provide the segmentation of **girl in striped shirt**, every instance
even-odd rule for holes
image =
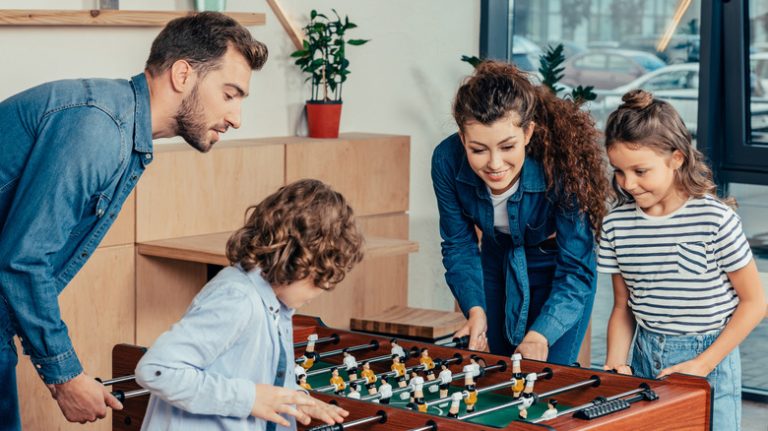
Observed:
[[[617,198],[616,206],[603,221],[598,257],[598,271],[612,274],[614,304],[608,326],[608,348],[605,369],[651,378],[659,378],[675,372],[707,377],[714,390],[712,430],[740,430],[741,402],[741,370],[738,346],[765,315],[766,303],[756,267],[739,218],[729,205],[716,197],[716,186],[701,153],[692,146],[690,133],[672,106],[641,90],[634,90],[623,96],[624,103],[608,117],[605,135],[607,153],[614,172],[613,183]],[[627,364],[631,348],[631,367]]]

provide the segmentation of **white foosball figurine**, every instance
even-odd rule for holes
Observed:
[[[403,362],[407,359],[406,356],[404,349],[400,346],[395,338],[390,339],[391,347],[391,353],[392,355],[397,354]]]
[[[440,380],[439,387],[440,394],[440,398],[447,398],[449,386],[452,380],[452,373],[450,369],[444,364],[442,364],[440,374],[439,372],[438,379]],[[434,385],[430,387],[430,392],[435,392],[431,389],[435,388],[435,385]]]
[[[347,395],[348,398],[356,399],[360,399],[361,395],[359,391],[359,384],[351,384],[350,387],[350,391]]]
[[[294,368],[294,369],[295,378],[298,384],[299,380],[302,376],[306,376],[306,371],[300,364],[296,364]]]
[[[381,377],[380,380],[382,382],[378,389],[378,393],[380,394],[380,398],[376,400],[382,404],[389,404],[392,393],[392,387],[389,383],[387,377]]]
[[[518,405],[519,413],[519,417],[523,419],[527,419],[527,410],[533,403],[535,398],[533,392],[535,382],[537,378],[537,373],[529,373],[526,377],[526,383],[522,397],[522,403]]]
[[[346,369],[349,381],[357,380],[358,363],[355,357],[350,354],[345,348],[343,351],[343,362]]]
[[[463,396],[461,392],[454,392],[451,396],[451,402],[447,416],[453,418],[457,418],[459,412],[460,406]]]
[[[549,399],[547,404],[548,408],[547,409],[541,416],[542,419],[547,420],[557,417],[558,412],[557,407],[557,400],[553,399]]]

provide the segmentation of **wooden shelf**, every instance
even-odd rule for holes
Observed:
[[[194,11],[151,11],[129,10],[0,10],[0,25],[11,26],[112,26],[135,27],[163,27],[169,20],[195,13]],[[266,21],[265,14],[261,13],[239,12],[223,12],[227,15],[235,19],[241,24],[245,26],[264,25]]]
[[[225,254],[226,243],[232,232],[217,233],[159,240],[138,243],[138,253],[145,256],[160,257],[184,261],[227,266],[229,262]],[[418,251],[418,243],[407,240],[377,237],[365,237],[365,258],[400,255]]]

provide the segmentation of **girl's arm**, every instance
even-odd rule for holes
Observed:
[[[727,273],[729,278],[739,297],[739,303],[730,320],[715,341],[703,352],[697,358],[663,369],[658,377],[677,372],[701,376],[706,376],[736,347],[740,344],[765,316],[766,312],[766,300],[754,260],[750,260],[747,265],[735,271]]]
[[[629,293],[626,283],[621,274],[615,272],[612,276],[612,281],[614,296],[614,303],[609,320],[607,332],[607,355],[604,369],[609,370],[615,370],[623,374],[631,374],[631,370],[627,362],[628,356],[636,326],[636,322],[633,314],[628,305]]]

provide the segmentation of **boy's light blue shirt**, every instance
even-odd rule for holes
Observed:
[[[281,304],[270,285],[261,277],[259,268],[246,273],[239,265],[224,269],[212,279],[196,297],[180,321],[159,337],[137,365],[136,381],[152,393],[142,428],[143,431],[169,430],[265,430],[267,422],[249,415],[256,399],[255,384],[273,384],[277,373],[281,342],[286,353],[285,387],[298,388],[295,384],[292,325],[293,310]],[[278,426],[277,430],[296,429],[295,421],[288,417],[291,427],[287,428]]]

